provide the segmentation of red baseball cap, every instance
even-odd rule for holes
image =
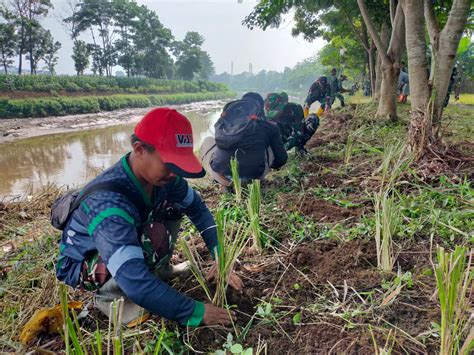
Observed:
[[[193,136],[192,127],[188,119],[183,115],[173,109],[167,108],[157,108],[146,114],[140,122],[136,126],[134,132],[137,137],[144,142],[155,147],[167,167],[176,175],[188,178],[200,178],[205,176],[205,171],[193,150]]]

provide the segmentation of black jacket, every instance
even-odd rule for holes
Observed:
[[[231,176],[230,162],[231,158],[235,156],[238,160],[240,177],[246,179],[259,179],[265,170],[265,163],[268,146],[272,148],[274,155],[274,159],[273,163],[270,167],[275,169],[279,168],[285,164],[288,158],[281,136],[280,130],[276,124],[259,119],[252,121],[248,128],[237,134],[225,136],[225,140],[219,141],[211,161],[211,168],[216,172],[224,176]]]

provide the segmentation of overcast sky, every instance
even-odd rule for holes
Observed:
[[[291,36],[291,24],[289,20],[278,29],[271,29],[264,31],[257,29],[252,31],[241,25],[242,20],[249,14],[257,0],[245,0],[240,4],[235,0],[137,0],[138,4],[143,4],[152,9],[157,13],[162,23],[171,30],[176,39],[182,39],[187,31],[196,31],[205,36],[206,40],[203,49],[209,52],[215,64],[217,73],[230,72],[231,62],[234,61],[234,73],[247,71],[251,61],[255,73],[263,69],[282,71],[286,66],[291,67],[298,62],[316,53],[325,43],[321,40],[310,43],[299,37],[295,38]],[[65,6],[65,0],[53,0],[55,8],[51,17],[44,21],[44,26],[52,31],[54,38],[62,43],[59,63],[56,70],[61,74],[74,74],[74,69],[71,57],[72,43],[58,19]]]

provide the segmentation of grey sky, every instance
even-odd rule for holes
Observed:
[[[248,70],[250,61],[253,65],[253,71],[257,72],[263,69],[272,70],[283,70],[286,66],[291,67],[300,61],[312,55],[323,46],[324,42],[320,40],[310,43],[301,38],[295,38],[291,36],[291,24],[288,20],[281,28],[262,31],[258,29],[252,31],[241,25],[242,18],[249,14],[256,3],[256,0],[243,0],[242,5],[235,0],[138,0],[138,4],[143,4],[156,11],[163,24],[170,29],[177,39],[182,39],[187,31],[196,31],[204,35],[206,39],[204,49],[209,52],[215,64],[217,73],[225,71],[230,72],[230,62],[234,60],[234,74]],[[44,21],[44,26],[52,30],[54,38],[62,43],[62,47],[57,72],[63,74],[73,74],[74,70],[71,57],[72,43],[58,19],[67,2],[63,0],[53,0],[55,8],[51,17]]]

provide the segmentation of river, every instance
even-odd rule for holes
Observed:
[[[143,114],[143,108],[134,112],[127,111],[130,118],[126,123],[117,125],[115,119],[107,122],[115,122],[114,125],[103,128],[88,129],[84,127],[79,131],[45,134],[34,137],[21,139],[0,144],[0,163],[2,167],[0,171],[0,200],[8,201],[20,197],[24,197],[31,194],[42,186],[52,183],[62,186],[80,186],[113,164],[125,153],[130,149],[129,138],[137,121]],[[195,150],[199,149],[204,138],[212,134],[213,125],[219,117],[221,104],[202,107],[196,104],[182,107],[178,109],[189,118],[193,127]],[[114,113],[109,113],[109,118],[113,118]],[[68,121],[66,116],[64,122]]]

